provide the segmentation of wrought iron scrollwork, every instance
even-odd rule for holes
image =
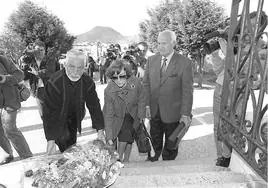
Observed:
[[[257,11],[252,13],[249,12],[250,0],[245,0],[241,1],[233,0],[232,5],[230,28],[229,27],[227,53],[226,57],[222,99],[221,102],[220,128],[222,136],[261,177],[267,182],[267,147],[268,125],[268,95],[268,84],[267,80],[268,70],[268,51],[267,47],[268,34],[263,32],[267,24],[267,15],[262,11],[264,0],[259,0]],[[243,2],[243,10],[240,19],[238,13],[239,7]],[[234,39],[237,39],[237,47],[235,44]]]

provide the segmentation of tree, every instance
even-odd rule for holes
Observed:
[[[38,39],[44,42],[46,46],[47,58],[51,58],[56,59],[61,55],[59,54],[65,53],[72,48],[72,45],[75,39],[75,37],[67,33],[67,31],[64,26],[64,24],[59,18],[54,15],[50,13],[44,8],[37,5],[30,1],[25,1],[19,5],[18,10],[12,13],[10,17],[8,22],[5,27],[8,33],[12,33],[16,34],[23,44],[27,45],[33,42]],[[11,49],[8,45],[4,48]],[[14,46],[11,47],[14,48]]]
[[[144,21],[139,24],[140,30],[140,38],[148,43],[150,50],[155,52],[157,47],[157,37],[159,32],[164,30],[165,29],[170,29],[175,31],[178,37],[181,34],[179,29],[178,28],[178,23],[174,16],[182,6],[179,0],[172,1],[166,0],[166,1],[161,3],[157,6],[154,8],[148,9],[147,12],[149,16],[149,19]]]
[[[155,50],[157,45],[157,34],[164,29],[168,29],[172,30],[176,33],[177,37],[177,43],[176,50],[179,51],[185,55],[191,57],[194,62],[198,62],[199,67],[198,71],[200,76],[199,85],[202,86],[202,67],[203,57],[200,51],[206,41],[204,35],[213,31],[214,31],[222,25],[224,24],[226,17],[225,17],[223,8],[217,5],[216,3],[209,0],[189,0],[185,1],[175,0],[171,1],[166,0],[166,1],[161,3],[153,9],[148,10],[149,19],[144,21],[140,23],[140,35],[142,39],[148,43],[151,49]]]
[[[23,42],[20,36],[16,33],[9,30],[4,30],[3,34],[0,37],[0,44],[3,49],[4,49],[5,53],[9,59],[10,58],[14,63],[18,62],[18,60],[20,57],[25,47],[26,43]]]
[[[184,8],[180,10],[179,18],[180,22],[182,35],[181,40],[181,49],[183,53],[189,55],[192,59],[198,63],[198,67],[199,79],[198,83],[199,87],[202,87],[202,71],[204,63],[204,55],[202,55],[201,51],[206,41],[205,36],[206,34],[216,30],[220,27],[225,24],[226,17],[225,17],[223,8],[217,5],[216,3],[209,0],[189,0],[184,4]]]

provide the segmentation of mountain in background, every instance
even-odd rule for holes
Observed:
[[[75,43],[90,42],[94,42],[99,41],[103,43],[126,43],[137,42],[138,40],[138,36],[123,36],[123,35],[112,28],[108,27],[101,26],[97,26],[85,33],[78,35],[76,40]]]

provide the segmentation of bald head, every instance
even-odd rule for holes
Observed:
[[[70,50],[66,55],[65,69],[66,73],[66,74],[71,81],[78,81],[81,77],[84,71],[84,70],[86,63],[86,56],[83,52],[76,50]]]
[[[174,32],[170,30],[165,30],[161,32],[160,32],[158,36],[158,37],[162,37],[160,36],[164,37],[169,38],[171,42],[177,43],[176,42],[176,36],[175,32]]]
[[[173,48],[175,47],[176,43],[176,35],[173,31],[169,30],[165,30],[161,32],[160,32],[158,36],[158,50],[160,54],[161,55],[166,57],[173,52]]]
[[[66,64],[67,64],[72,61],[77,61],[78,59],[80,63],[82,60],[85,66],[86,63],[86,54],[84,52],[77,50],[73,49],[73,50],[68,51],[66,55]]]

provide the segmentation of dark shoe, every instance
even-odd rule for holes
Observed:
[[[229,167],[230,161],[231,158],[229,157],[230,158],[221,157],[217,159],[216,166],[227,167],[225,168]]]
[[[160,157],[155,156],[153,157],[149,157],[145,160],[148,161],[154,162],[159,160],[157,159]]]
[[[0,161],[0,165],[8,164],[9,163],[14,160],[14,157],[12,156],[10,156],[6,158],[1,162]]]

